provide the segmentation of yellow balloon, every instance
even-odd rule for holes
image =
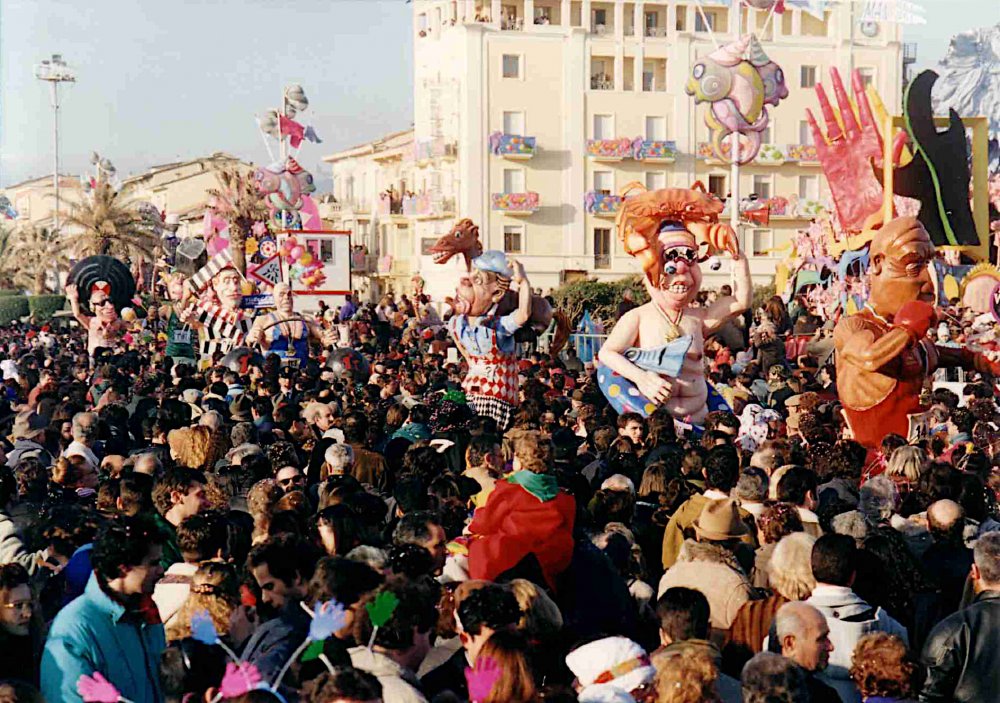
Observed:
[[[303,266],[307,266],[312,263],[313,259],[313,255],[309,252],[305,252],[299,257],[298,263],[302,264]]]

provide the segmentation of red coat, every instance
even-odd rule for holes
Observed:
[[[554,590],[556,577],[570,565],[574,546],[573,531],[575,516],[575,499],[563,490],[553,499],[543,502],[519,485],[502,480],[497,482],[486,504],[476,511],[470,529],[473,536],[469,548],[469,572],[472,579],[494,580],[499,575],[518,564],[527,554],[535,554],[548,584]]]

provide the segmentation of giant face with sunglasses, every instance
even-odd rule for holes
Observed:
[[[748,261],[740,252],[736,233],[717,219],[723,205],[711,195],[697,190],[666,189],[643,192],[626,200],[619,214],[618,230],[625,249],[640,262],[650,302],[624,314],[599,352],[599,359],[604,368],[598,374],[599,385],[617,411],[648,415],[663,404],[677,420],[700,425],[709,410],[709,389],[705,378],[702,358],[705,339],[750,306],[752,289]],[[732,281],[734,295],[721,297],[706,307],[691,306],[703,284],[701,265],[712,254],[728,251],[733,258]]]

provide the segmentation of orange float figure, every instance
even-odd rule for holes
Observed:
[[[938,322],[933,303],[935,299],[929,267],[936,251],[926,230],[916,218],[902,217],[890,221],[875,232],[870,245],[870,295],[865,309],[857,314],[841,318],[834,331],[838,393],[854,438],[872,451],[887,433],[897,433],[905,437],[909,432],[909,415],[922,412],[919,397],[926,377],[938,367],[956,366],[1000,376],[1000,365],[983,355],[967,349],[935,346],[927,337],[927,331]]]

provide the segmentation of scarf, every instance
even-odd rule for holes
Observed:
[[[539,474],[526,470],[520,470],[507,477],[506,481],[520,486],[541,502],[546,502],[555,498],[559,492],[557,481],[554,476],[547,474]]]

